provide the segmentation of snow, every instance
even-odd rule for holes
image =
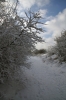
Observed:
[[[64,63],[60,64],[58,63],[58,59],[55,60],[57,61],[54,60],[56,56],[56,55],[51,56],[51,60],[46,53],[45,55],[37,56],[33,56],[29,58],[28,62],[31,62],[31,66],[30,68],[22,67],[22,71],[23,71],[22,75],[23,79],[22,80],[24,83],[24,88],[17,93],[13,98],[13,100],[66,100],[66,64]]]

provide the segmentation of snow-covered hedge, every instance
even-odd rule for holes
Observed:
[[[58,56],[60,61],[65,61],[66,63],[66,29],[65,31],[61,33],[61,36],[56,38],[55,40],[57,44],[56,49],[56,53]]]
[[[58,60],[61,62],[64,62],[62,61],[66,62],[66,30],[62,32],[60,37],[57,37],[55,38],[56,44],[55,46],[49,48],[48,51],[48,55],[51,56],[55,54],[56,55]]]

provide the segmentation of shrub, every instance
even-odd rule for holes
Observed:
[[[56,54],[56,47],[54,46],[52,47],[50,47],[47,51],[49,56],[51,56],[55,54]]]
[[[66,29],[65,31],[61,33],[61,36],[56,38],[55,40],[57,44],[56,47],[56,53],[58,56],[60,61],[66,61]]]
[[[46,53],[46,50],[45,49],[41,49],[39,50],[35,50],[34,53],[37,54],[42,54]]]

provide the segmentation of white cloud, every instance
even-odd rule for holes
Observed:
[[[35,0],[36,4],[39,6],[44,6],[48,4],[49,4],[50,0]]]
[[[27,9],[31,7],[31,6],[35,4],[35,0],[19,0],[21,5],[22,5],[22,8]]]
[[[46,43],[38,43],[35,45],[37,49],[46,49],[50,46]]]
[[[45,38],[46,42],[47,43],[39,43],[35,46],[39,49],[42,48],[48,48],[49,46],[53,46],[55,43],[54,38],[61,35],[61,33],[65,28],[66,30],[66,9],[62,10],[64,11],[58,13],[58,15],[54,16],[56,17],[50,16],[48,18],[49,21],[46,21],[46,23],[47,25],[43,27],[48,31],[46,32],[42,35],[40,36],[43,36]],[[45,37],[46,35],[47,34],[51,37]],[[51,18],[52,18],[52,19],[51,20]]]
[[[44,6],[48,4],[49,4],[50,0],[19,0],[20,2],[20,3],[24,9],[29,9],[35,4],[38,6]]]
[[[54,38],[55,36],[59,36],[62,30],[66,29],[66,9],[64,9],[63,12],[59,12],[59,14],[57,15],[49,21],[46,22],[47,25],[43,27],[45,27],[48,31],[48,35],[49,34],[53,33],[52,37]]]
[[[18,0],[19,2],[23,9],[29,9],[35,4],[38,6],[44,6],[48,4],[49,4],[50,0]],[[17,1],[17,0],[5,0],[8,1],[11,5]]]
[[[47,49],[51,46],[54,46],[55,42],[53,39],[54,38],[45,38],[45,42],[41,43],[38,43],[35,45],[37,49]]]
[[[47,9],[42,9],[44,10],[40,9],[39,11],[42,17],[45,18],[47,13]]]

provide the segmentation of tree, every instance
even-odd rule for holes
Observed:
[[[63,62],[61,61],[66,61],[66,29],[65,31],[61,33],[61,36],[56,38],[55,40],[57,44],[56,47],[56,54],[57,54],[60,61]]]
[[[27,55],[28,56],[29,56],[31,52],[31,51],[34,47],[34,45],[37,41],[42,42],[44,41],[36,34],[39,33],[43,32],[42,28],[38,28],[38,24],[44,24],[39,21],[41,18],[40,13],[38,12],[34,13],[30,11],[27,14],[25,11],[26,18],[21,17],[17,15],[16,7],[12,8],[11,6],[9,10],[4,9],[6,8],[6,7],[5,3],[1,2],[3,3],[0,3],[0,10],[1,8],[0,15],[0,23],[1,21],[0,26],[0,77],[1,83],[4,83],[6,80],[11,79],[16,79],[17,74],[19,73],[21,69],[20,70],[20,65],[25,66],[26,66]],[[16,2],[16,6],[17,4],[19,2]]]

